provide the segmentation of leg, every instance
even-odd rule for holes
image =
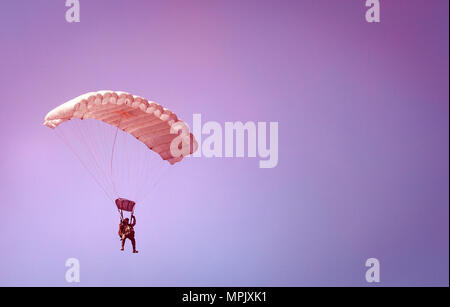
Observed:
[[[138,251],[136,249],[136,242],[134,236],[135,235],[130,235],[132,236],[129,236],[130,241],[131,241],[133,248],[133,253],[137,253]]]
[[[124,250],[125,240],[126,242],[126,238],[124,235],[122,238],[121,247],[122,252]]]

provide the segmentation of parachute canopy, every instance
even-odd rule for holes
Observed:
[[[125,92],[113,91],[100,91],[98,92],[90,92],[75,98],[61,105],[49,112],[45,118],[44,126],[45,125],[53,129],[62,123],[75,118],[80,119],[85,119],[89,118],[99,120],[116,127],[132,135],[147,146],[147,147],[160,155],[163,160],[167,160],[171,164],[181,161],[186,154],[176,157],[171,154],[170,145],[173,139],[178,136],[178,133],[171,132],[171,127],[175,124],[180,122],[174,113],[158,104],[145,99]],[[189,155],[196,151],[198,145],[191,132],[183,137],[183,142],[190,145]]]
[[[172,165],[181,161],[183,157],[195,152],[198,146],[197,142],[187,127],[174,113],[158,104],[141,97],[135,96],[125,92],[113,91],[100,91],[87,93],[71,100],[50,111],[45,117],[44,125],[54,129],[56,133],[74,154],[111,201],[116,203],[119,210],[133,209],[134,203],[131,199],[137,202],[142,202],[152,191],[161,180],[165,172],[170,166],[158,158],[168,161]]]

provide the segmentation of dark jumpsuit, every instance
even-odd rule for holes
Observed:
[[[124,247],[126,239],[129,239],[131,242],[133,247],[133,251],[137,250],[136,249],[135,234],[134,227],[136,224],[136,219],[133,215],[132,219],[132,223],[126,225],[123,223],[120,224],[120,232],[122,235],[122,250]]]

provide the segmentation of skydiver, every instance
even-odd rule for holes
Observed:
[[[131,241],[133,249],[133,253],[139,253],[136,249],[135,234],[134,227],[136,224],[136,219],[134,215],[131,215],[131,223],[130,225],[129,220],[130,219],[126,218],[120,223],[119,228],[119,235],[121,238],[122,243],[121,247],[121,251],[124,251],[124,247],[126,239],[128,239]]]

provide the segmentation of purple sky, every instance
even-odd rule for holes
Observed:
[[[66,23],[64,0],[45,1],[3,0],[0,12],[1,149],[0,155],[2,204],[0,285],[65,285],[65,259],[76,256],[81,263],[81,285],[216,286],[365,286],[365,260],[374,257],[381,261],[381,285],[448,286],[449,282],[449,16],[448,0],[411,0],[381,1],[381,24],[366,24],[364,1],[303,0],[299,1],[153,1],[81,0],[81,23]],[[201,113],[204,121],[279,121],[279,165],[273,169],[258,169],[258,159],[188,159],[170,169],[146,203],[139,204],[137,234],[140,255],[120,252],[117,236],[117,210],[51,129],[41,126],[46,112],[81,93],[103,89],[123,90],[160,102],[189,122],[193,113]]]

